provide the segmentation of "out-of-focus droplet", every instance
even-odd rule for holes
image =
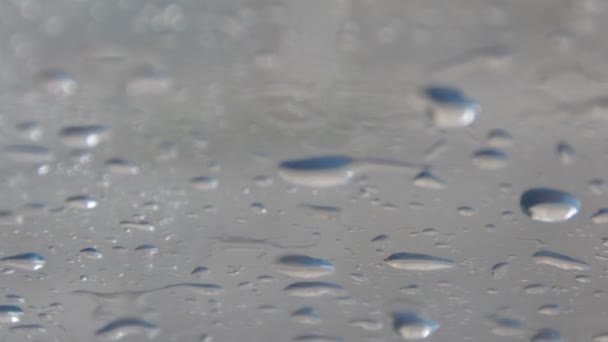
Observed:
[[[89,196],[85,195],[77,195],[69,197],[65,200],[66,206],[73,209],[85,210],[92,209],[96,208],[98,204],[97,200]]]
[[[510,147],[513,143],[513,138],[511,134],[507,131],[502,129],[494,129],[489,131],[486,137],[487,144],[492,147],[499,149],[506,148]]]
[[[534,220],[544,222],[548,222],[553,223],[566,221],[574,217],[580,211],[581,203],[579,199],[569,193],[559,190],[547,188],[534,188],[528,190],[523,193],[520,202],[521,207],[524,212]]]
[[[258,215],[262,215],[267,213],[267,209],[266,208],[262,203],[257,202],[250,204],[250,209],[253,213]]]
[[[473,161],[476,166],[481,169],[488,170],[494,170],[503,168],[507,166],[509,162],[509,158],[507,154],[503,151],[498,149],[492,148],[475,151],[473,155]]]
[[[15,128],[21,137],[32,141],[37,141],[41,139],[43,134],[43,129],[41,125],[37,122],[29,121],[24,121],[26,122],[21,122],[16,125],[15,124]]]
[[[0,259],[0,267],[7,268],[12,268],[27,271],[36,271],[44,267],[46,260],[40,255],[36,253],[24,253],[22,254],[14,255],[6,257]]]
[[[510,267],[510,263],[506,262],[501,262],[494,265],[491,270],[493,279],[500,279],[506,276],[507,273]]]
[[[524,334],[526,330],[521,322],[517,320],[509,318],[494,318],[495,327],[491,330],[494,335],[506,337],[520,336]]]
[[[569,144],[566,142],[562,141],[557,144],[556,149],[557,154],[560,161],[564,164],[570,164],[574,162],[575,156],[575,151],[573,147]]]
[[[442,189],[446,187],[443,181],[429,171],[423,171],[417,175],[414,179],[414,185],[421,188],[432,189]]]
[[[397,312],[393,314],[393,327],[400,337],[406,340],[423,340],[429,337],[439,328],[439,324],[433,320],[425,319],[412,312]]]
[[[461,128],[472,124],[480,112],[480,107],[478,103],[464,95],[459,89],[442,86],[433,86],[425,89],[424,94],[429,100],[429,112],[436,126],[443,129],[456,128]]]
[[[59,133],[60,141],[65,145],[72,148],[78,148],[83,149],[95,147],[108,138],[109,134],[109,130],[107,127],[99,125],[89,125],[87,126],[68,126],[61,129]]]
[[[127,82],[126,89],[127,96],[155,96],[167,94],[173,90],[174,86],[174,82],[167,72],[158,66],[149,65],[145,65],[136,69],[133,73],[130,80]]]
[[[154,323],[140,319],[134,318],[123,318],[111,322],[99,329],[95,334],[96,337],[104,340],[113,341],[117,341],[130,336],[137,335],[143,336],[152,339],[158,334],[159,330]]]
[[[191,179],[191,183],[194,188],[198,190],[207,191],[215,189],[219,186],[219,182],[217,178],[212,177],[208,176],[199,176],[201,177],[196,177]]]
[[[11,159],[18,162],[37,164],[41,164],[51,162],[53,159],[53,155],[51,151],[47,148],[42,146],[36,145],[10,145],[5,148],[6,155]]]
[[[78,84],[74,78],[66,71],[61,69],[48,69],[39,73],[38,77],[38,81],[40,85],[44,90],[52,95],[59,97],[65,97],[73,95],[78,91]]]
[[[608,208],[602,208],[592,215],[592,222],[596,224],[604,224],[608,223]]]
[[[390,266],[397,269],[415,271],[430,271],[454,268],[456,264],[453,260],[424,254],[408,253],[403,252],[401,253],[396,253],[391,255],[384,260],[385,263]]]
[[[533,342],[562,342],[563,340],[560,333],[556,330],[547,328],[543,328],[543,329],[538,330],[536,334],[532,337],[530,341]]]
[[[13,305],[0,305],[0,323],[6,324],[9,323],[15,323],[20,322],[24,314],[24,313],[20,307]]]
[[[105,165],[107,171],[114,174],[121,175],[137,175],[140,171],[140,167],[135,163],[131,161],[125,159],[117,158],[113,158],[106,160]]]
[[[559,315],[561,311],[561,307],[559,305],[555,304],[548,304],[540,307],[537,312],[540,314],[550,316],[554,316]]]
[[[152,232],[156,230],[155,226],[150,223],[146,221],[132,221],[126,220],[120,222],[120,226],[124,229],[127,230],[136,230],[143,231]]]
[[[284,291],[291,296],[304,297],[336,296],[344,295],[345,291],[343,287],[337,284],[325,282],[297,282],[289,285],[285,287]]]
[[[321,319],[315,309],[311,307],[302,307],[292,312],[291,317],[296,322],[303,324],[317,324],[321,323]]]
[[[553,266],[564,270],[585,271],[591,269],[590,265],[583,261],[578,259],[573,258],[569,256],[546,250],[542,250],[535,253],[532,258],[536,264],[541,264]]]

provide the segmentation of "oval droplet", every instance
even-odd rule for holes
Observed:
[[[397,269],[413,271],[430,271],[454,268],[456,263],[453,260],[429,255],[413,253],[407,253],[404,252],[392,254],[383,261],[390,266]]]
[[[274,267],[277,271],[294,277],[305,278],[315,278],[325,276],[334,273],[334,266],[329,261],[304,255],[286,255],[279,257]]]
[[[0,305],[0,323],[6,324],[9,323],[15,323],[20,322],[24,314],[24,313],[20,307],[13,305]]]
[[[582,260],[576,259],[566,255],[547,250],[540,250],[533,255],[532,260],[537,264],[541,264],[553,266],[564,270],[568,270],[583,271],[589,270],[591,266]]]
[[[76,196],[72,196],[66,199],[65,202],[66,206],[73,209],[86,210],[93,209],[97,207],[98,203],[95,199],[89,196],[85,195],[78,195]]]
[[[439,328],[439,324],[432,320],[425,319],[412,312],[396,312],[393,316],[393,327],[400,337],[406,340],[424,340],[430,336]]]
[[[347,184],[351,180],[355,173],[353,167],[354,159],[350,157],[341,155],[330,155],[326,156],[314,157],[284,161],[279,164],[279,176],[286,181],[295,185],[314,187],[330,187]]]
[[[291,296],[306,297],[334,296],[338,296],[343,295],[345,291],[344,291],[343,287],[337,284],[324,282],[297,282],[289,285],[285,287],[284,291]]]
[[[123,318],[111,322],[99,329],[95,334],[96,337],[104,340],[115,341],[120,340],[126,337],[136,335],[142,335],[150,339],[154,338],[158,334],[159,330],[154,323],[140,319],[134,318]]]
[[[493,148],[488,149],[484,149],[476,151],[473,155],[473,161],[476,166],[481,169],[488,170],[493,170],[503,168],[507,166],[509,161],[509,158],[507,154],[501,150]]]
[[[434,123],[437,127],[444,129],[465,127],[474,122],[480,111],[480,107],[478,103],[464,95],[459,89],[443,86],[430,86],[423,91],[425,95],[430,101],[429,110]]]
[[[581,205],[580,200],[569,193],[558,190],[546,188],[533,188],[524,192],[521,198],[520,203],[522,210],[530,217],[534,220],[545,222],[561,222],[566,221],[572,218],[580,211]]]
[[[68,126],[61,129],[59,135],[60,141],[65,145],[72,148],[82,148],[82,149],[95,147],[108,138],[109,134],[109,129],[104,126],[98,125],[89,125],[87,126]]]
[[[40,255],[36,253],[24,253],[20,254],[6,257],[0,259],[0,267],[8,268],[12,268],[27,271],[35,271],[40,269],[44,267],[46,260]]]

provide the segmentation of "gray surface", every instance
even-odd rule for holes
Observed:
[[[606,329],[606,220],[591,217],[608,203],[605,196],[608,67],[606,63],[608,3],[599,0],[309,1],[117,1],[3,1],[0,6],[0,119],[5,156],[1,165],[0,231],[1,305],[14,305],[1,314],[0,330],[1,341],[80,341],[100,339],[179,341],[287,341],[328,335],[348,341],[394,341],[431,332],[430,341],[559,341],[591,341]],[[292,184],[294,179],[280,177],[279,162],[333,154],[351,156],[359,163],[345,171],[344,184],[320,188]],[[581,202],[578,214],[559,223],[532,220],[519,206],[522,192],[536,187],[565,190]],[[428,114],[437,106],[420,92],[433,84],[457,88],[481,108],[473,124],[447,128]],[[322,297],[302,297],[289,285],[299,281],[328,282]],[[313,266],[277,265],[277,258],[295,253],[323,260],[290,258]],[[488,159],[475,152],[492,146],[507,155]],[[35,252],[45,260],[26,261],[12,256]],[[365,163],[380,160],[409,164],[403,168]],[[395,253],[425,254],[411,259],[385,259]],[[415,182],[423,164],[433,176]],[[110,158],[124,158],[130,165],[106,165]],[[494,128],[507,131],[502,137],[486,138]],[[403,332],[408,324],[429,329]],[[209,270],[191,274],[200,265]]]

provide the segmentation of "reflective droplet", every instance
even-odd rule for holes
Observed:
[[[421,188],[432,189],[443,189],[445,186],[444,182],[436,176],[429,171],[423,171],[417,175],[414,179],[414,185]]]
[[[360,319],[358,320],[353,320],[349,321],[349,325],[360,328],[367,331],[377,331],[382,329],[384,325],[381,321],[369,319]]]
[[[510,133],[502,129],[494,129],[488,132],[486,140],[488,145],[495,148],[505,148],[510,147],[513,143],[513,138]]]
[[[198,190],[207,191],[215,189],[219,186],[219,182],[217,178],[206,176],[202,176],[200,177],[196,177],[192,179],[191,178],[191,183],[194,188]]]
[[[494,335],[507,337],[512,336],[520,336],[524,334],[526,330],[521,322],[517,320],[509,318],[496,318],[493,322],[497,325],[491,330]]]
[[[554,329],[544,328],[545,329],[541,329],[531,338],[530,342],[562,342],[563,340],[560,333]]]
[[[303,255],[286,255],[278,258],[278,259],[274,267],[277,271],[294,277],[305,278],[316,278],[331,274],[334,272],[334,266],[329,262],[325,260]]]
[[[155,231],[155,227],[150,223],[146,221],[130,221],[126,220],[120,222],[120,225],[123,229],[128,230],[137,230],[151,232]]]
[[[495,264],[492,268],[491,273],[492,271],[492,277],[495,279],[500,279],[504,277],[507,273],[510,267],[510,263],[506,262],[502,262]]]
[[[250,209],[253,213],[258,215],[262,215],[267,213],[267,209],[266,208],[262,203],[259,203],[255,202],[257,203],[253,203],[250,205]]]
[[[27,271],[35,271],[40,269],[44,267],[46,261],[41,255],[34,253],[26,253],[5,257],[0,259],[0,267],[7,268],[12,268]]]
[[[441,86],[434,86],[427,88],[424,92],[425,96],[430,100],[429,111],[434,122],[437,127],[444,129],[465,127],[473,123],[480,111],[480,107],[477,102],[465,96],[459,89]]]
[[[55,96],[62,97],[66,97],[75,94],[78,89],[78,84],[74,79],[67,71],[59,69],[49,69],[41,72],[38,76],[38,80],[41,87],[46,91],[51,94]]]
[[[509,158],[507,154],[501,150],[491,148],[489,149],[484,149],[477,151],[473,154],[473,161],[476,166],[481,169],[488,170],[493,170],[503,168],[507,166],[509,161]]]
[[[87,248],[85,248],[81,250],[80,251],[80,255],[90,259],[101,259],[103,256],[104,255],[95,248],[91,247]]]
[[[53,156],[51,152],[48,148],[42,146],[36,145],[10,145],[5,148],[5,151],[8,157],[13,160],[18,162],[40,164],[49,162],[53,160]]]
[[[144,65],[135,70],[132,77],[128,82],[126,86],[126,93],[130,96],[146,96],[161,95],[169,93],[174,88],[174,82],[167,72],[157,66],[149,65]]]
[[[602,208],[592,215],[592,222],[596,224],[604,224],[608,223],[608,208]]]
[[[396,312],[393,316],[393,327],[400,337],[406,340],[424,340],[430,336],[439,328],[439,324],[437,322],[423,318],[412,312]]]
[[[115,174],[122,175],[134,175],[139,174],[140,168],[137,164],[131,161],[123,159],[117,158],[108,159],[105,163],[105,166],[108,172]]]
[[[463,216],[468,217],[473,216],[476,214],[476,210],[474,208],[467,206],[462,206],[457,209],[458,213]]]
[[[191,273],[191,275],[199,277],[209,272],[209,270],[207,267],[203,266],[196,266]]]
[[[560,314],[561,310],[560,306],[556,304],[548,304],[540,307],[537,312],[542,315],[555,316]],[[605,342],[608,342],[608,338],[607,341]]]
[[[135,251],[139,254],[143,256],[147,256],[150,257],[155,255],[158,254],[159,249],[156,245],[144,244],[146,245],[141,245],[135,248]]]
[[[154,338],[158,334],[159,330],[154,323],[140,319],[134,318],[123,318],[111,322],[99,329],[95,334],[96,337],[104,340],[115,341],[120,340],[126,337],[136,335],[141,335],[150,339]]]
[[[585,271],[591,269],[590,265],[585,262],[581,260],[576,259],[569,256],[546,250],[540,250],[533,255],[532,259],[536,264],[540,264],[553,266],[564,270]]]
[[[65,145],[72,148],[82,148],[82,149],[95,147],[107,139],[109,135],[109,131],[105,126],[95,125],[90,125],[88,126],[70,126],[62,128],[59,133],[60,141]]]
[[[24,314],[24,313],[20,307],[12,305],[0,305],[0,323],[4,324],[11,323],[15,323],[20,322]]]
[[[86,210],[96,208],[98,204],[97,200],[91,197],[84,195],[79,195],[70,197],[65,200],[66,206],[73,209]]]
[[[37,141],[41,139],[43,134],[43,129],[40,124],[36,122],[27,121],[25,122],[21,122],[16,125],[15,128],[22,138],[34,141]]]
[[[314,308],[310,307],[303,307],[296,310],[291,314],[291,318],[295,321],[302,324],[319,324],[321,321],[320,317]]]
[[[296,282],[285,287],[284,291],[291,296],[304,297],[336,296],[340,296],[345,294],[344,289],[340,285],[332,283],[322,282]]]
[[[562,141],[557,144],[556,149],[557,154],[560,161],[564,164],[570,164],[574,161],[575,155],[575,151],[573,147],[567,143]]]
[[[406,253],[405,252],[392,254],[383,261],[390,266],[397,269],[415,271],[432,271],[452,268],[456,266],[455,261],[448,259],[430,255],[411,253]]]
[[[574,196],[566,192],[558,190],[546,188],[533,188],[524,192],[521,198],[520,204],[523,211],[534,220],[545,222],[562,222],[570,219],[576,215],[580,210],[581,206],[581,202]]]

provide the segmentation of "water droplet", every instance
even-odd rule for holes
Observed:
[[[158,334],[159,330],[154,323],[140,319],[134,318],[123,318],[111,322],[99,329],[95,334],[96,337],[104,340],[115,341],[120,340],[126,337],[136,335],[142,335],[150,339],[154,338]]]
[[[561,310],[560,306],[556,304],[548,304],[540,307],[537,312],[542,315],[555,316],[560,314]]]
[[[208,273],[209,271],[209,269],[207,267],[203,266],[198,266],[194,268],[194,269],[191,273],[191,275],[198,277]]]
[[[36,145],[10,145],[5,148],[5,151],[8,157],[17,162],[30,163],[38,164],[47,163],[53,160],[53,156],[51,152],[48,148],[42,146]]]
[[[480,111],[480,107],[477,102],[465,96],[459,89],[442,86],[434,86],[427,88],[424,92],[425,96],[430,100],[429,111],[434,122],[437,127],[444,129],[465,127],[473,123]]]
[[[41,255],[34,253],[26,253],[5,257],[0,259],[0,267],[7,268],[12,268],[27,271],[35,271],[40,269],[44,267],[46,261]]]
[[[33,141],[37,141],[41,139],[43,134],[43,129],[40,124],[36,122],[27,121],[25,122],[21,122],[16,125],[15,128],[20,135],[25,139],[28,139]]]
[[[509,161],[509,157],[504,151],[497,149],[493,148],[477,150],[473,155],[473,161],[476,166],[481,169],[488,170],[493,170],[503,168],[507,166]]]
[[[532,337],[530,341],[533,342],[559,342],[563,341],[561,335],[558,331],[552,329],[546,328],[542,328],[544,329],[541,329]]]
[[[422,340],[427,338],[433,334],[440,326],[437,322],[423,318],[412,312],[396,312],[393,316],[393,326],[396,332],[405,340]]]
[[[344,291],[343,287],[337,284],[325,282],[297,282],[289,285],[285,287],[284,291],[291,296],[306,297],[334,296],[339,296],[344,295]]]
[[[508,318],[496,318],[493,322],[497,325],[491,330],[494,335],[507,337],[512,336],[519,336],[523,335],[526,331],[523,325],[520,321],[514,319]]]
[[[575,216],[580,210],[581,206],[581,202],[574,196],[566,192],[558,190],[546,188],[533,188],[524,192],[521,198],[520,204],[523,211],[534,220],[545,222],[560,222],[568,220]]]
[[[320,317],[314,308],[310,307],[303,307],[296,310],[291,314],[291,318],[295,321],[302,324],[317,324],[321,323]]]
[[[454,261],[449,259],[424,254],[408,253],[403,252],[392,254],[383,261],[390,266],[397,269],[415,271],[432,271],[452,268],[456,265]]]
[[[59,69],[49,69],[41,72],[38,76],[38,81],[41,87],[46,91],[51,94],[55,96],[62,97],[66,97],[75,94],[78,89],[78,84],[74,79],[67,71]]]
[[[502,129],[494,129],[487,133],[487,144],[492,147],[497,148],[505,148],[510,147],[513,143],[513,138],[510,133]]]
[[[253,203],[250,205],[250,209],[254,214],[261,215],[266,214],[267,212],[267,210],[265,206],[261,203],[255,202],[257,203]]]
[[[95,125],[91,125],[87,126],[70,126],[62,128],[59,133],[60,141],[65,145],[72,148],[91,148],[95,147],[108,138],[109,134],[109,130],[105,126]]]
[[[192,179],[191,178],[191,183],[194,188],[198,190],[207,191],[215,189],[219,186],[219,182],[216,178],[207,176],[199,176],[201,177],[196,177]]]
[[[458,213],[463,216],[468,217],[476,215],[476,211],[474,208],[467,206],[462,206],[457,209]]]
[[[556,147],[556,151],[560,161],[564,164],[570,164],[574,161],[575,155],[575,151],[573,147],[567,143],[562,141],[558,143]]]
[[[137,164],[131,161],[119,158],[112,158],[105,161],[105,166],[108,172],[119,175],[134,175],[139,174],[140,168]]]
[[[157,66],[148,65],[144,65],[135,70],[132,77],[126,85],[126,93],[130,96],[146,96],[161,95],[169,93],[174,88],[174,82],[167,72]]]
[[[120,222],[120,225],[123,229],[128,230],[137,230],[151,232],[155,231],[156,228],[150,223],[146,221],[132,221],[126,220]]]
[[[274,181],[273,180],[271,177],[264,175],[258,175],[259,176],[255,176],[253,179],[254,184],[259,187],[268,187],[272,185]]]
[[[141,245],[135,248],[135,250],[139,255],[150,257],[155,255],[159,253],[159,249],[156,245],[144,244],[146,245]]]
[[[87,248],[85,248],[81,250],[80,251],[80,255],[90,259],[101,259],[103,256],[104,255],[95,248],[91,247]]]
[[[10,332],[15,333],[19,333],[24,335],[30,338],[30,336],[38,334],[44,334],[47,332],[45,327],[43,325],[37,324],[22,324],[24,325],[19,325],[11,326],[9,329]]]
[[[333,273],[335,269],[331,263],[325,260],[303,255],[286,255],[278,258],[278,259],[274,267],[277,271],[294,277],[305,278],[315,278],[325,276]]]
[[[429,171],[423,171],[417,175],[414,179],[414,185],[421,188],[432,189],[441,189],[445,188],[444,182]]]
[[[322,335],[315,334],[312,334],[308,335],[304,335],[298,336],[293,340],[295,341],[316,342],[339,342],[343,341],[342,339],[338,337]]]
[[[367,331],[377,331],[382,329],[384,325],[381,321],[369,319],[361,319],[357,320],[353,320],[349,321],[350,326],[358,327]]]
[[[97,200],[89,196],[85,195],[79,195],[70,197],[65,200],[66,206],[73,209],[86,210],[96,208],[98,204]]]
[[[504,277],[507,273],[510,267],[510,263],[506,262],[502,262],[495,264],[492,268],[491,273],[492,271],[492,277],[495,279],[500,279]]]
[[[591,269],[590,265],[583,261],[578,259],[573,258],[569,256],[546,250],[540,250],[533,255],[532,260],[537,264],[549,265],[565,270],[585,271]]]
[[[603,209],[599,209],[596,213],[592,215],[592,222],[596,224],[604,224],[608,223],[608,208],[601,208]]]
[[[24,314],[24,313],[20,307],[12,305],[0,305],[0,323],[6,324],[7,323],[15,323],[20,322]]]

